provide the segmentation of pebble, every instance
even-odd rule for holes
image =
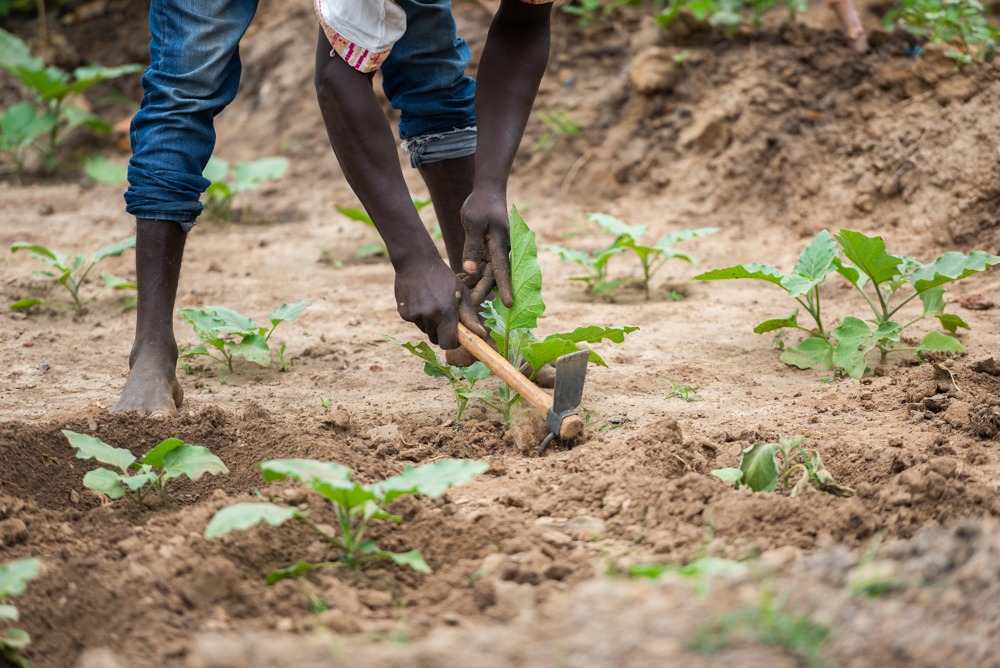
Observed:
[[[0,522],[0,545],[13,546],[24,542],[28,539],[29,533],[25,524],[22,520],[15,518],[10,518]]]

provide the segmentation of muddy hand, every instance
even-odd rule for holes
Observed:
[[[457,326],[460,321],[473,332],[485,339],[486,333],[479,321],[468,290],[462,282],[439,257],[398,268],[395,281],[395,294],[399,315],[408,322],[412,322],[426,334],[431,342],[445,349],[458,348]]]
[[[485,296],[495,285],[503,304],[508,307],[513,306],[510,263],[510,237],[509,220],[504,197],[496,194],[484,194],[475,190],[466,201],[462,209],[462,219],[466,237],[463,253],[463,269],[470,274],[482,272],[482,279],[473,290],[476,296]]]

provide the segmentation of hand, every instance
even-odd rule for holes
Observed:
[[[479,190],[474,190],[463,206],[461,214],[466,237],[463,253],[463,268],[467,274],[481,276],[473,290],[474,295],[484,298],[495,285],[503,304],[508,307],[513,306],[513,296],[510,265],[510,230],[505,198],[502,194],[491,193],[485,194]]]
[[[395,293],[398,313],[405,321],[412,322],[426,334],[431,342],[445,349],[453,349],[459,347],[457,326],[460,321],[475,334],[485,339],[488,335],[479,321],[468,289],[442,260],[437,256],[405,264],[397,268],[395,283]]]

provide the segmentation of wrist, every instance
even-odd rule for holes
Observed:
[[[397,273],[408,271],[416,267],[426,266],[435,262],[441,262],[440,254],[428,236],[424,239],[413,239],[407,244],[387,248],[390,260]]]

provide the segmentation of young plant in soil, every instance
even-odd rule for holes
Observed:
[[[976,60],[983,61],[996,52],[1000,36],[1000,31],[990,23],[986,7],[977,0],[899,0],[897,5],[885,14],[883,21],[886,28],[891,30],[897,25],[914,34],[931,42],[955,45],[957,50],[947,51],[944,55],[962,64],[969,64]]]
[[[617,327],[584,326],[569,332],[551,334],[540,340],[534,333],[538,318],[544,313],[545,305],[542,296],[542,275],[538,264],[535,236],[516,209],[511,210],[511,275],[514,300],[513,307],[507,308],[497,299],[483,302],[485,325],[496,345],[498,352],[530,378],[542,367],[555,361],[561,356],[580,350],[583,343],[594,344],[606,340],[622,344],[626,335],[639,329],[633,326]],[[434,377],[447,377],[456,395],[456,403],[462,410],[469,399],[477,399],[500,413],[505,425],[511,425],[516,409],[525,400],[506,384],[494,390],[472,387],[488,376],[488,370],[474,365],[465,369],[447,367],[427,346],[400,343],[412,353],[425,361],[425,372]],[[590,349],[589,358],[591,363],[607,367],[601,355]]]
[[[88,257],[88,254],[67,254],[40,245],[27,242],[17,242],[11,246],[11,252],[30,251],[32,256],[55,270],[55,273],[51,271],[33,271],[32,276],[53,280],[64,286],[73,300],[72,304],[60,302],[49,302],[37,297],[24,298],[13,303],[8,307],[13,310],[25,310],[38,305],[48,305],[74,308],[77,313],[82,313],[87,304],[94,300],[109,289],[114,290],[136,289],[134,283],[105,271],[99,276],[105,285],[89,296],[85,296],[81,293],[93,269],[105,258],[119,256],[127,250],[135,248],[135,235],[101,248]]]
[[[927,318],[936,318],[943,329],[952,334],[960,327],[968,329],[969,325],[957,315],[945,313],[944,284],[965,278],[1000,263],[1000,257],[974,250],[967,255],[954,251],[943,254],[926,265],[910,257],[889,255],[882,237],[869,237],[859,232],[845,230],[834,236],[824,229],[804,249],[791,273],[785,274],[770,265],[751,263],[714,270],[695,276],[695,280],[753,279],[767,281],[781,287],[812,319],[809,325],[799,324],[800,308],[784,318],[770,319],[754,327],[756,334],[797,328],[809,335],[796,347],[786,347],[780,358],[782,362],[803,369],[833,369],[859,379],[867,369],[866,354],[876,348],[882,364],[889,353],[911,351],[919,357],[926,352],[961,352],[965,349],[955,337],[938,331],[929,332],[917,345],[900,345],[904,330]],[[836,272],[858,291],[875,316],[867,321],[853,316],[846,317],[833,329],[823,318],[820,288],[830,272]],[[901,310],[916,298],[922,305],[921,313],[909,319],[902,318]]]
[[[27,583],[38,575],[41,564],[37,559],[29,558],[0,565],[0,620],[6,623],[16,623],[19,619],[18,609],[13,605],[5,602],[11,597],[21,594],[25,591]],[[28,668],[31,664],[20,654],[30,643],[30,635],[21,629],[7,627],[0,630],[0,658],[5,659],[7,663],[24,668]]]
[[[802,445],[805,439],[801,437],[787,438],[780,436],[778,444],[759,441],[744,450],[738,467],[712,470],[712,475],[739,488],[747,487],[755,492],[774,492],[780,484],[782,490],[790,489],[791,497],[799,496],[807,486],[812,485],[820,491],[843,497],[854,496],[854,490],[836,483],[830,473],[825,468],[817,450],[805,450]],[[789,487],[790,482],[797,473],[799,478]]]
[[[271,363],[271,351],[269,340],[280,323],[294,320],[311,304],[311,300],[301,300],[291,304],[283,304],[269,315],[270,326],[259,326],[246,316],[226,307],[210,306],[203,309],[181,309],[180,313],[191,323],[201,343],[179,347],[179,356],[182,360],[198,356],[206,356],[224,364],[232,373],[234,357],[241,357],[262,367],[268,367]],[[281,372],[291,369],[284,357],[286,345],[282,344],[277,352]],[[232,337],[239,337],[238,342]],[[216,352],[222,357],[217,357]]]
[[[230,163],[213,155],[204,169],[203,177],[211,183],[206,189],[203,198],[206,215],[219,220],[232,220],[237,216],[233,204],[237,195],[258,189],[265,181],[276,181],[282,179],[289,165],[286,157],[267,157],[252,161],[238,162],[230,168]]]
[[[358,222],[368,227],[377,234],[377,230],[374,222],[368,214],[363,209],[334,205],[337,212],[351,220]],[[355,257],[360,260],[377,257],[388,258],[388,253],[384,244],[379,237],[380,240],[364,244],[356,250]],[[418,213],[433,202],[430,198],[419,198],[411,194],[411,199]],[[437,238],[441,237],[439,232],[431,234]]]
[[[592,295],[606,294],[629,283],[641,284],[646,300],[650,299],[650,287],[653,277],[663,266],[668,259],[675,258],[691,263],[696,261],[687,253],[674,247],[679,243],[718,232],[718,228],[707,228],[687,229],[669,234],[649,246],[640,241],[648,229],[647,225],[628,225],[619,219],[603,213],[592,213],[588,219],[596,223],[608,233],[615,236],[615,240],[608,248],[592,253],[583,252],[551,245],[545,248],[559,255],[563,261],[576,262],[590,271],[589,275],[570,279],[585,282]],[[622,252],[631,252],[639,262],[642,274],[640,279],[607,280],[607,265],[612,256]]]
[[[749,20],[754,28],[761,26],[764,14],[772,9],[778,4],[777,0],[676,0],[657,15],[657,23],[662,27],[668,27],[678,19],[682,13],[687,13],[700,21],[707,21],[709,25],[723,27],[730,37],[734,35],[739,27]],[[806,10],[808,5],[807,0],[784,0],[787,9],[789,21],[794,21],[797,14]]]
[[[71,446],[76,449],[76,458],[84,460],[93,460],[115,467],[118,471],[105,468],[98,468],[88,472],[83,479],[84,486],[101,493],[113,500],[124,497],[142,507],[151,492],[163,497],[166,483],[183,475],[195,481],[207,474],[218,475],[228,473],[228,469],[221,460],[204,447],[188,444],[177,438],[166,439],[153,448],[138,460],[128,449],[112,447],[95,437],[67,430],[63,431]]]
[[[306,459],[286,459],[261,462],[259,466],[266,481],[295,480],[328,500],[337,520],[337,529],[329,531],[311,521],[308,511],[268,502],[239,503],[219,510],[210,521],[205,531],[205,539],[212,540],[239,530],[246,530],[263,522],[275,527],[294,519],[303,524],[336,549],[341,555],[336,561],[312,562],[300,561],[292,566],[271,572],[265,580],[269,585],[286,578],[302,575],[314,569],[344,567],[356,570],[366,563],[377,560],[390,560],[399,565],[407,566],[420,573],[429,573],[430,569],[419,550],[396,553],[381,549],[374,541],[365,537],[370,521],[385,519],[400,523],[403,519],[389,512],[386,506],[403,495],[419,495],[438,499],[452,486],[464,484],[488,469],[486,462],[446,459],[416,467],[408,467],[400,474],[375,483],[363,484],[351,480],[352,470],[339,464]]]
[[[388,340],[403,347],[424,361],[424,370],[427,375],[434,378],[444,378],[448,381],[453,392],[456,404],[456,423],[461,420],[469,400],[478,399],[497,411],[501,410],[493,401],[495,397],[492,391],[475,387],[477,383],[492,375],[489,369],[484,363],[478,361],[467,367],[458,367],[449,365],[442,361],[426,342],[416,344],[400,341],[386,334]]]

